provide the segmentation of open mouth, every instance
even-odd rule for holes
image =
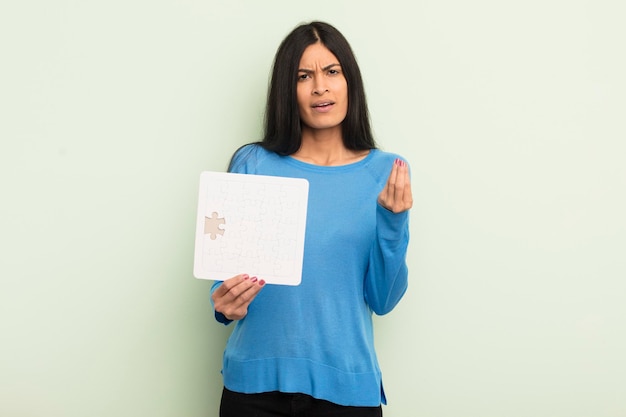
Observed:
[[[311,106],[314,108],[318,109],[322,109],[327,108],[335,104],[331,101],[326,101],[324,102],[315,103]]]

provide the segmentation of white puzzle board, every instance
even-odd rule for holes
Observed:
[[[298,285],[301,280],[309,185],[307,179],[203,171],[200,176],[194,263],[194,276],[201,279],[224,280],[243,273],[263,279],[269,284]]]

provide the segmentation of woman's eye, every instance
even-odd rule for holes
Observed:
[[[310,77],[309,76],[308,74],[301,74],[298,76],[298,80],[301,81],[305,80]]]

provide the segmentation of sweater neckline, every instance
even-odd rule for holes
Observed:
[[[360,167],[367,164],[369,160],[373,157],[376,152],[378,152],[378,149],[370,149],[369,153],[363,158],[358,161],[342,165],[335,165],[331,166],[319,165],[306,162],[297,159],[289,155],[285,157],[288,162],[292,165],[312,171],[321,172],[334,172],[349,171]]]

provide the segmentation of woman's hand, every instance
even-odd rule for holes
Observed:
[[[247,274],[241,274],[224,281],[213,293],[212,298],[214,305],[216,311],[223,314],[228,320],[239,320],[243,318],[247,315],[249,305],[265,285],[265,281],[259,280],[255,277],[250,278]]]
[[[409,172],[407,163],[400,159],[395,159],[390,175],[384,188],[378,196],[378,203],[394,213],[398,213],[411,209],[413,202],[410,181]]]

